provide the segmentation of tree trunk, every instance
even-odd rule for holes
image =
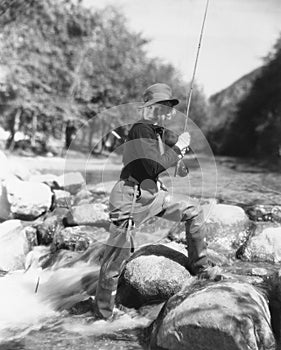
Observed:
[[[15,144],[14,137],[16,133],[19,129],[20,122],[20,118],[22,113],[22,109],[20,108],[18,108],[14,116],[11,121],[10,128],[10,135],[7,141],[6,148],[10,150],[8,151],[13,151]]]
[[[36,112],[33,112],[32,117],[32,129],[31,142],[31,146],[35,148],[36,137],[37,127],[37,122],[38,122],[37,118],[37,114],[34,113]]]

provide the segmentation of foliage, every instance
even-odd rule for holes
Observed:
[[[273,157],[280,156],[281,146],[280,133],[281,135],[281,102],[280,98],[281,94],[281,35],[273,49],[265,59],[264,64],[253,81],[249,90],[235,107],[235,118],[230,123],[228,127],[224,124],[224,137],[220,146],[220,152],[227,155],[244,156],[262,156]],[[211,137],[215,138],[215,134]]]
[[[172,86],[179,99],[185,99],[185,86],[176,69],[171,64],[165,64],[158,60],[148,58],[145,49],[147,42],[140,33],[135,33],[128,29],[125,17],[113,7],[94,12],[84,8],[80,2],[75,3],[71,0],[1,0],[0,5],[1,19],[0,23],[1,31],[0,43],[1,47],[0,60],[0,69],[7,71],[6,82],[0,92],[2,123],[14,134],[16,130],[16,125],[26,133],[34,136],[37,131],[60,138],[63,134],[67,120],[73,120],[78,127],[82,122],[98,115],[101,110],[124,103],[142,100],[141,93],[147,86],[156,82],[165,82]],[[202,92],[195,87],[194,100],[190,116],[204,124],[206,117],[205,100]],[[90,135],[115,126],[95,117],[90,125]],[[88,146],[91,146],[91,135]]]

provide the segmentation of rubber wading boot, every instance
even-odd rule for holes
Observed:
[[[187,245],[189,264],[189,270],[192,275],[198,275],[200,272],[208,267],[207,250],[207,246],[206,242],[204,238],[195,238],[197,239],[192,238],[190,234],[186,234],[187,241]]]

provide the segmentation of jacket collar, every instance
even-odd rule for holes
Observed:
[[[153,124],[152,121],[145,119],[141,119],[134,124],[147,124],[151,125],[151,126],[156,132],[161,133],[163,132],[164,127],[160,126],[157,124]]]

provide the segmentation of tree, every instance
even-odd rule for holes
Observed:
[[[11,18],[5,21],[2,34],[2,46],[0,64],[8,69],[7,82],[8,88],[17,97],[12,100],[8,97],[2,102],[12,104],[13,108],[21,111],[21,123],[34,135],[36,131],[45,131],[51,129],[62,129],[65,118],[80,118],[79,109],[72,96],[72,88],[75,81],[76,66],[80,59],[80,53],[86,42],[92,39],[94,31],[97,26],[96,18],[85,9],[67,0],[56,1],[52,0],[41,0],[33,1],[32,6],[28,7],[24,14],[17,18],[13,17],[14,8],[22,9],[22,1],[14,0],[10,9],[6,11],[6,18],[10,14]],[[33,131],[30,125],[37,128]],[[23,118],[29,115],[32,118]]]
[[[172,86],[176,95],[183,99],[185,95],[184,84],[177,71],[172,65],[163,63],[157,59],[148,59],[145,49],[147,42],[141,34],[129,30],[124,16],[112,6],[100,11],[93,12],[83,7],[81,2],[75,3],[71,0],[13,0],[9,2],[5,1],[0,2],[0,11],[4,15],[0,25],[2,29],[0,63],[8,71],[5,93],[0,94],[2,108],[8,116],[12,140],[17,128],[22,128],[35,143],[36,131],[59,138],[63,135],[67,120],[74,120],[78,127],[85,120],[94,119],[90,124],[90,134],[103,134],[122,121],[123,115],[118,115],[118,123],[114,117],[106,119],[98,118],[100,112],[107,108],[129,102],[142,100],[142,92],[147,86],[157,82],[165,82]],[[197,89],[190,116],[196,118],[197,114],[203,115],[203,94]],[[88,142],[91,149],[92,138],[90,135]]]
[[[261,72],[253,84],[249,94],[242,100],[238,107],[237,117],[232,127],[232,133],[225,145],[225,153],[244,156],[250,156],[257,155],[271,157],[275,157],[280,155],[281,139],[280,141],[281,127],[281,102],[280,98],[281,94],[281,35],[273,49],[265,59]]]

